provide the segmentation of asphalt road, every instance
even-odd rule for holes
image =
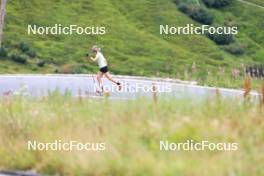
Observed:
[[[162,97],[189,98],[193,100],[200,100],[214,96],[218,93],[227,98],[242,98],[244,91],[239,90],[199,86],[195,85],[195,82],[186,82],[178,80],[139,77],[121,76],[114,76],[114,78],[120,81],[123,86],[121,91],[106,79],[103,79],[104,88],[109,91],[109,99],[135,99],[138,97],[143,97],[152,98],[154,88],[157,92],[157,96]],[[35,97],[45,96],[56,90],[63,94],[67,92],[71,92],[72,96],[93,97],[97,97],[95,91],[98,87],[94,75],[0,75],[0,95],[7,95],[11,94],[27,96],[29,95]],[[251,96],[256,99],[260,96],[256,93],[252,91]]]

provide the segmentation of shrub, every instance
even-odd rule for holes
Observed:
[[[46,62],[43,60],[38,60],[37,65],[39,67],[43,67],[44,66]]]
[[[19,47],[23,52],[27,52],[30,48],[29,44],[25,42],[20,42]]]
[[[7,52],[6,48],[2,46],[1,48],[0,46],[0,57],[6,57],[7,56]]]
[[[36,52],[32,49],[28,49],[30,50],[26,51],[26,53],[29,57],[34,58],[36,57]]]
[[[234,55],[243,55],[245,52],[245,46],[244,46],[241,44],[233,43],[235,44],[231,44],[229,45],[224,47],[225,50],[230,53]]]
[[[27,61],[27,56],[25,55],[21,55],[17,52],[12,52],[10,55],[11,60],[13,60],[13,61],[18,63],[25,64]]]
[[[213,16],[204,8],[199,6],[194,5],[196,6],[194,6],[190,9],[190,13],[189,16],[193,19],[201,23],[209,25],[212,24],[213,20]]]
[[[180,3],[178,7],[178,9],[182,12],[186,14],[190,17],[196,21],[204,24],[208,24],[208,25],[212,24],[213,20],[213,16],[204,8],[200,6],[191,4],[184,3]]]
[[[55,68],[54,71],[54,73],[59,73],[59,69],[57,68]]]
[[[209,33],[207,34],[209,38],[215,42],[217,44],[222,45],[226,45],[230,44],[233,40],[233,35],[231,34],[216,34],[218,33],[210,34]]]
[[[181,2],[181,0],[174,0],[173,2],[176,4],[180,4]]]
[[[213,6],[215,2],[215,0],[203,0],[203,1],[206,5],[206,6],[210,7],[214,7]]]
[[[182,12],[187,14],[189,9],[188,5],[185,3],[180,3],[178,7],[178,9]]]
[[[219,8],[227,6],[231,4],[232,0],[203,0],[203,1],[206,5],[206,6],[210,7]]]

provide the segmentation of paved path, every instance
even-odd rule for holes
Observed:
[[[239,90],[199,86],[195,85],[195,82],[189,82],[171,79],[148,78],[144,77],[117,76],[113,77],[123,83],[123,88],[120,93],[114,85],[104,78],[103,80],[105,88],[109,90],[111,99],[122,99],[120,100],[135,99],[138,97],[146,97],[150,98],[154,95],[152,91],[154,87],[158,91],[157,96],[162,97],[167,97],[184,98],[188,97],[194,100],[198,100],[207,98],[213,96],[218,92],[224,97],[231,98],[243,98],[243,91]],[[57,90],[63,94],[70,91],[73,96],[96,97],[95,90],[97,84],[93,75],[46,75],[0,75],[0,95],[17,94],[30,95],[36,97],[48,95],[51,92]],[[259,94],[252,92],[251,96],[255,99],[259,98]]]

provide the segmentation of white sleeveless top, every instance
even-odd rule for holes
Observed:
[[[105,58],[101,52],[97,52],[96,57],[97,62],[98,60],[98,64],[99,68],[101,68],[107,66],[107,62]]]

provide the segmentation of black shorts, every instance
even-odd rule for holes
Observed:
[[[105,73],[109,72],[108,71],[108,67],[106,66],[101,68],[100,67],[100,72]]]

